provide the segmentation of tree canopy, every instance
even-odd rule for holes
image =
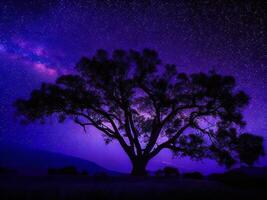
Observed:
[[[93,126],[101,132],[107,144],[116,139],[129,157],[133,166],[132,175],[143,175],[148,161],[164,149],[170,149],[177,156],[187,156],[197,160],[205,158],[213,159],[229,167],[239,161],[251,165],[258,159],[260,155],[264,155],[263,138],[252,134],[239,132],[245,125],[242,113],[243,108],[249,103],[249,97],[242,91],[237,91],[234,77],[221,75],[215,72],[187,74],[179,72],[175,65],[163,64],[154,50],[145,49],[141,52],[135,51],[115,50],[111,56],[104,50],[99,50],[92,58],[82,57],[75,67],[76,73],[58,77],[55,83],[43,83],[39,89],[33,91],[28,99],[19,99],[15,102],[15,106],[22,122],[26,123],[38,121],[44,122],[47,117],[56,116],[60,123],[69,118],[85,129],[89,126]]]

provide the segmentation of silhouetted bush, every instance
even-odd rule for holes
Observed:
[[[213,178],[218,179],[216,180],[221,181],[227,183],[232,183],[236,182],[234,183],[242,182],[246,182],[251,178],[248,175],[242,172],[236,171],[231,171],[215,176],[213,174]]]
[[[167,166],[169,167],[165,167],[163,170],[165,176],[168,177],[174,177],[172,176],[177,177],[180,175],[180,174],[177,168],[171,167]]]
[[[163,170],[161,169],[160,169],[156,171],[155,174],[156,177],[163,177],[165,175]]]
[[[84,169],[81,173],[81,175],[86,176],[88,176],[88,172],[85,170]]]
[[[202,180],[203,179],[203,175],[199,172],[191,172],[189,173],[185,173],[183,174],[183,178],[193,179]]]
[[[240,182],[245,181],[245,182],[252,178],[253,177],[250,177],[246,174],[242,172],[238,171],[231,171],[221,174],[215,174],[217,173],[209,175],[208,177],[210,180],[214,180],[223,182],[228,183]]]
[[[97,180],[108,180],[109,178],[108,174],[107,174],[104,172],[98,172],[100,173],[95,173],[93,176],[94,179]]]
[[[48,170],[48,174],[51,175],[77,175],[77,171],[75,167],[71,166],[67,167],[61,168],[49,168]]]
[[[248,175],[242,172],[236,171],[230,171],[225,173],[224,173],[222,177],[224,180],[235,181],[241,181],[246,180],[250,177]]]
[[[217,173],[213,173],[209,175],[206,177],[210,180],[216,181],[220,181],[220,180],[223,175],[224,174]]]
[[[0,175],[5,175],[16,174],[16,171],[15,170],[3,167],[0,167]]]
[[[221,174],[212,174],[208,176],[208,179],[221,182],[225,184],[230,185],[249,187],[264,187],[267,183],[267,179],[264,177],[249,176],[248,174],[238,171],[231,171]]]

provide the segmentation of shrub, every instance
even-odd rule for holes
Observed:
[[[109,179],[109,177],[107,173],[103,172],[97,172],[99,173],[95,173],[93,176],[94,179],[97,180],[105,180]]]
[[[156,171],[155,174],[156,177],[163,177],[165,175],[163,170],[161,169],[160,169]]]
[[[82,176],[88,176],[88,172],[85,170],[84,169],[81,173]]]
[[[173,177],[178,177],[180,174],[177,168],[172,167],[168,166],[164,168],[163,171],[165,176],[168,177],[175,176]]]
[[[67,167],[61,168],[49,168],[48,170],[48,174],[51,175],[77,175],[77,171],[75,167],[71,166]]]
[[[0,167],[0,174],[5,175],[7,175],[8,173],[8,175],[12,174],[16,174],[16,171],[15,170],[3,167]]]
[[[203,179],[203,175],[199,172],[192,172],[190,173],[185,173],[183,176],[183,178],[194,179],[200,180]]]

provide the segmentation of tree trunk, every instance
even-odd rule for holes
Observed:
[[[134,176],[145,176],[147,175],[146,171],[146,167],[148,163],[148,160],[144,159],[132,159],[132,168],[131,175]]]

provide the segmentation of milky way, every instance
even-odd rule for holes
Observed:
[[[18,124],[13,118],[12,102],[19,97],[26,97],[32,89],[38,87],[41,81],[53,81],[58,75],[72,73],[75,64],[81,56],[91,56],[97,49],[102,48],[111,51],[118,48],[140,50],[144,48],[152,48],[158,51],[163,61],[176,64],[180,70],[190,73],[202,71],[206,72],[212,69],[224,74],[229,74],[236,77],[239,88],[244,90],[251,96],[251,103],[245,111],[245,117],[248,124],[244,131],[248,131],[267,137],[267,94],[266,90],[267,82],[267,72],[266,15],[267,11],[265,1],[216,1],[209,0],[201,1],[129,1],[125,2],[115,1],[79,1],[69,0],[63,1],[41,0],[18,1],[7,0],[0,2],[0,115],[0,133],[1,143],[8,145],[18,143],[22,145],[70,154],[92,160],[108,168],[124,171],[128,171],[130,166],[128,159],[116,144],[105,147],[100,137],[94,134],[88,134],[97,131],[90,129],[85,135],[81,129],[69,123],[61,126],[51,122],[43,126],[36,124],[25,127]],[[207,170],[207,163],[197,164],[186,160],[180,161],[172,160],[168,152],[164,152],[149,165],[150,169],[172,164],[185,170],[198,169],[205,171],[214,171],[220,169],[217,165],[208,162],[209,166]],[[263,159],[259,164],[266,164],[267,160]]]

